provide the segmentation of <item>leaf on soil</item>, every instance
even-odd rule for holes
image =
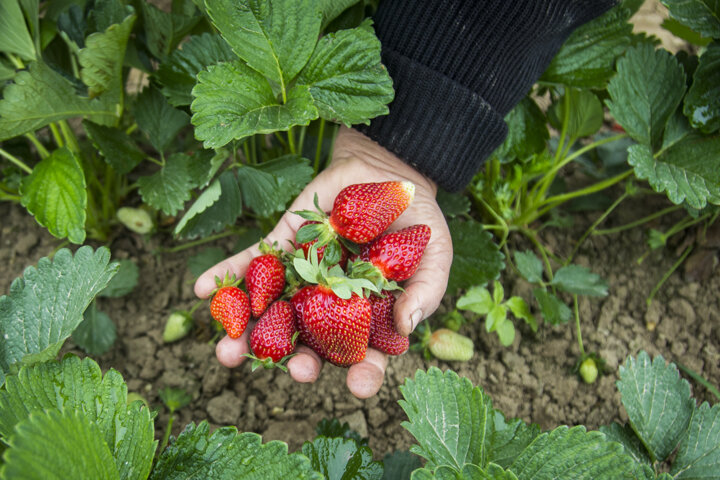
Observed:
[[[144,203],[162,211],[168,215],[174,215],[183,208],[185,202],[191,198],[191,188],[192,180],[188,171],[187,156],[181,153],[177,153],[170,156],[163,167],[153,175],[142,177],[137,180],[138,190]]]
[[[120,129],[98,125],[89,121],[84,121],[83,126],[87,134],[106,161],[119,174],[124,175],[133,170],[145,157],[145,155],[128,135]]]
[[[486,287],[476,286],[470,289],[462,296],[457,300],[456,305],[458,309],[468,310],[481,315],[486,315],[494,308],[495,302]]]
[[[234,223],[237,218],[242,212],[243,207],[242,202],[242,195],[239,188],[237,179],[232,171],[226,171],[218,179],[221,191],[219,199],[206,209],[186,221],[183,227],[182,231],[176,230],[176,235],[190,239],[198,237],[204,237],[217,232]]]
[[[283,104],[278,103],[275,93],[267,79],[239,60],[211,66],[197,75],[198,82],[191,92],[195,98],[191,105],[193,113],[192,122],[196,127],[195,134],[196,138],[204,142],[205,148],[219,148],[234,140],[238,140],[254,134],[288,130],[291,126],[306,125],[319,116],[307,86],[297,85],[291,88],[287,94],[287,101]]]
[[[35,47],[33,40],[27,28],[24,17],[17,0],[5,0],[0,3],[0,51],[17,54],[24,60],[35,60],[36,56]]]
[[[50,362],[21,368],[17,376],[8,377],[5,390],[0,391],[0,435],[7,438],[32,415],[45,411],[81,411],[85,414],[87,421],[96,426],[100,441],[108,446],[121,479],[145,479],[149,474],[157,444],[154,438],[154,429],[149,410],[138,403],[127,406],[127,387],[121,375],[116,371],[111,369],[103,376],[98,364],[90,358],[81,359],[71,355],[58,362]],[[61,449],[66,440],[64,435],[50,435],[45,432],[44,436],[50,443],[46,451]],[[78,477],[60,477],[65,478],[86,478],[82,474]]]
[[[473,221],[464,221],[455,219],[448,223],[452,239],[454,253],[448,285],[448,292],[453,293],[460,288],[467,288],[477,285],[484,285],[488,282],[498,278],[501,270],[505,267],[503,254],[499,251],[499,247],[494,243],[492,235],[483,229],[480,223]]]
[[[392,82],[380,59],[380,42],[376,37],[370,21],[365,21],[362,25],[356,28],[329,34],[320,39],[315,50],[298,78],[298,83],[308,85],[310,93],[322,118],[349,126],[361,123],[369,124],[371,118],[389,113],[387,105],[394,97]]]
[[[557,83],[580,88],[604,89],[608,81],[614,74],[615,59],[619,56],[629,47],[632,30],[632,26],[628,21],[631,12],[621,7],[612,9],[596,19],[585,24],[573,32],[556,55],[547,69],[543,74],[541,81],[549,83]]]
[[[578,265],[568,265],[558,269],[555,273],[551,284],[563,291],[575,294],[603,297],[608,295],[608,283],[598,275],[591,272],[588,268]]]
[[[210,434],[208,421],[204,421],[197,425],[190,423],[180,435],[162,452],[152,473],[151,480],[175,480],[186,479],[190,468],[196,477],[208,480],[243,479],[264,479],[273,480],[294,479],[303,480],[308,479],[319,480],[323,477],[313,470],[308,458],[298,453],[288,454],[287,444],[277,441],[262,444],[260,435],[253,433],[238,433],[236,427],[220,427]]]
[[[546,149],[549,136],[546,117],[535,101],[529,97],[524,97],[504,119],[508,126],[508,134],[503,143],[493,154],[502,163],[508,163],[516,158],[522,160],[528,159],[533,155],[541,152]]]
[[[58,238],[66,238],[73,243],[80,244],[84,242],[86,234],[85,230],[87,195],[85,178],[82,166],[76,156],[69,150],[63,147],[53,152],[34,167],[31,174],[23,178],[20,189],[21,193],[21,202],[36,219],[40,225],[46,227],[51,234]]]
[[[314,49],[320,32],[322,17],[316,0],[269,0],[261,3],[251,0],[206,0],[208,13],[213,23],[238,56],[252,69],[279,85],[288,85],[306,64]]]
[[[716,404],[711,408],[706,402],[699,407],[695,409],[687,433],[680,445],[672,467],[673,477],[679,479],[706,478],[711,478],[720,472],[720,431],[720,404]]]
[[[99,296],[114,298],[118,298],[127,295],[137,286],[139,278],[139,269],[136,263],[129,259],[123,259],[118,261],[119,267],[115,276],[110,281],[106,287],[99,293]]]
[[[0,101],[0,141],[34,131],[53,122],[74,117],[84,117],[104,125],[112,125],[116,119],[115,106],[104,103],[103,97],[93,99],[77,96],[74,84],[42,62],[32,62],[28,69],[17,73],[13,83],[4,88],[3,97]]]
[[[159,90],[152,87],[144,89],[135,102],[135,118],[139,128],[148,135],[150,141],[157,151],[164,152],[176,138],[179,133],[189,122],[189,118],[186,113],[171,106]]]
[[[634,168],[635,174],[639,179],[647,180],[655,191],[660,193],[664,191],[672,202],[679,205],[685,202],[693,208],[702,209],[709,203],[720,205],[720,138],[689,136],[666,150],[658,157],[654,157],[648,147],[641,145],[635,145],[629,148],[628,163]]]
[[[694,30],[707,37],[720,38],[720,3],[713,0],[660,0],[669,10],[671,17],[688,26]]]
[[[515,263],[521,275],[530,283],[542,283],[543,271],[542,261],[532,252],[528,250],[523,251],[514,251],[514,257]]]
[[[654,148],[659,146],[667,122],[682,100],[686,89],[684,70],[673,56],[665,50],[655,50],[653,46],[643,43],[628,50],[625,56],[617,61],[617,73],[609,83],[607,89],[611,99],[606,101],[612,115],[631,137],[640,143]]]
[[[675,449],[686,432],[695,408],[695,402],[690,396],[690,387],[687,381],[681,378],[675,364],[666,365],[663,356],[657,356],[652,362],[647,352],[640,352],[637,359],[629,357],[625,364],[620,367],[617,385],[631,425],[649,452],[653,461],[664,461]]]
[[[537,301],[541,311],[544,321],[553,325],[558,325],[568,323],[572,317],[572,312],[568,306],[554,295],[546,290],[545,288],[540,287],[533,290],[533,294]]]
[[[561,426],[552,431],[540,435],[523,451],[510,467],[511,471],[521,478],[547,479],[562,478],[577,480],[616,480],[624,476],[635,467],[634,459],[624,453],[623,447],[619,443],[607,441],[605,435],[596,431],[587,432],[584,426],[573,427]]]
[[[706,133],[716,132],[720,127],[720,42],[716,41],[710,45],[700,57],[698,67],[694,73],[692,85],[685,99],[683,111],[694,127]]]
[[[107,314],[98,310],[95,302],[93,302],[84,313],[84,318],[72,334],[72,341],[90,355],[100,356],[107,352],[113,345],[117,337],[115,325]]]
[[[90,246],[83,246],[77,250],[74,257],[69,249],[60,249],[53,259],[41,258],[37,266],[27,267],[22,276],[12,282],[9,295],[0,297],[0,335],[3,340],[0,344],[0,370],[7,373],[12,365],[23,360],[27,355],[40,354],[49,347],[58,348],[83,319],[83,313],[97,293],[105,287],[117,270],[117,264],[110,264],[110,253],[105,247],[94,251]]]
[[[169,56],[167,60],[161,64],[154,75],[163,87],[162,92],[168,99],[169,103],[175,106],[190,105],[192,98],[191,92],[196,83],[196,75],[207,67],[222,62],[232,61],[237,58],[228,44],[220,36],[208,33],[196,36],[191,36],[187,42],[183,43],[182,48],[174,50]]]
[[[55,480],[89,478],[100,480],[121,480],[108,445],[104,441],[98,426],[91,422],[81,410],[51,410],[46,412],[39,411],[34,413],[17,425],[17,429],[9,439],[9,447],[5,454],[5,463],[2,470],[3,478],[17,478]]]
[[[365,446],[359,446],[353,439],[331,438],[320,436],[312,442],[305,442],[302,448],[302,453],[309,458],[314,470],[323,474],[327,480],[342,480],[346,478],[361,478],[369,480],[381,480],[383,476],[383,468],[382,464],[373,460],[372,450]]]

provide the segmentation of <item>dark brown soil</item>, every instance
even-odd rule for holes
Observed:
[[[215,361],[208,308],[200,308],[195,316],[199,326],[191,336],[173,345],[162,344],[164,321],[173,310],[187,308],[193,304],[192,279],[186,260],[200,249],[160,254],[152,252],[162,245],[173,246],[172,238],[162,235],[147,238],[124,231],[111,245],[114,258],[132,258],[141,269],[140,283],[130,296],[119,299],[100,299],[100,309],[108,313],[117,325],[118,338],[112,350],[98,359],[103,369],[114,368],[122,373],[131,391],[138,392],[160,410],[155,429],[161,437],[168,417],[156,393],[163,387],[182,387],[193,396],[192,404],[181,410],[172,432],[177,435],[187,422],[207,419],[214,425],[236,425],[239,430],[260,432],[265,440],[278,439],[288,442],[292,451],[313,436],[315,424],[324,417],[338,417],[369,438],[369,444],[379,459],[388,451],[407,449],[413,440],[400,424],[406,417],[396,401],[401,397],[398,386],[416,371],[434,365],[444,369],[451,368],[484,388],[504,414],[540,424],[545,430],[561,424],[584,424],[591,428],[625,418],[615,386],[618,365],[641,349],[687,366],[717,386],[720,382],[720,308],[717,250],[707,250],[711,274],[705,281],[688,281],[680,270],[671,276],[648,309],[645,299],[655,284],[676,260],[682,238],[667,248],[651,253],[640,266],[635,262],[645,251],[645,234],[642,228],[616,235],[590,237],[580,250],[576,262],[590,267],[610,282],[610,296],[600,299],[581,299],[580,308],[586,350],[598,352],[606,361],[610,372],[593,385],[586,385],[570,372],[579,354],[573,326],[541,326],[536,336],[523,327],[511,348],[502,348],[496,338],[485,333],[479,321],[463,331],[476,341],[476,354],[470,362],[460,364],[426,361],[414,352],[390,360],[385,383],[377,396],[364,402],[353,397],[345,387],[345,370],[327,364],[318,383],[311,385],[296,384],[280,371],[251,371],[247,364],[230,371]],[[49,235],[19,206],[2,203],[0,207],[0,293],[7,293],[11,281],[41,257],[52,254],[60,242]],[[568,230],[543,230],[542,240],[559,254],[567,254],[593,217],[576,216],[578,226]],[[641,202],[612,217],[609,224],[621,224],[658,208]],[[530,286],[506,272],[501,279],[508,293],[531,299]],[[692,382],[694,395],[700,400],[714,400],[704,387]],[[231,254],[233,239],[216,243]],[[69,341],[65,349],[81,354]]]

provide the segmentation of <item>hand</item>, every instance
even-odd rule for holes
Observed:
[[[378,144],[357,131],[342,127],[336,140],[332,162],[303,190],[264,241],[284,246],[293,239],[297,230],[304,221],[301,217],[291,212],[302,210],[315,210],[313,199],[317,192],[320,206],[325,212],[331,210],[336,195],[343,188],[351,184],[395,180],[409,180],[415,184],[415,196],[411,206],[390,226],[392,231],[416,224],[427,224],[431,229],[431,237],[415,275],[404,283],[405,292],[398,297],[394,310],[396,329],[402,335],[409,336],[420,321],[432,314],[438,307],[446,289],[452,257],[452,246],[448,227],[435,199],[437,189],[434,183]],[[350,391],[358,398],[368,398],[376,394],[382,385],[387,364],[386,355],[370,347],[364,360],[348,369],[347,384]],[[256,244],[211,268],[199,277],[195,285],[195,294],[202,299],[208,297],[216,287],[214,277],[223,277],[227,271],[242,279],[252,258],[260,254]],[[293,379],[299,382],[313,382],[318,378],[323,362],[315,352],[303,345],[299,345],[295,356],[290,359],[287,366]],[[233,369],[246,359],[242,355],[249,351],[248,340],[252,324],[239,339],[224,338],[217,344],[216,353],[220,363]]]

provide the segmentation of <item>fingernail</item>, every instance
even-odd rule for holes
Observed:
[[[421,309],[417,310],[411,314],[410,318],[411,324],[411,331],[413,331],[422,319],[423,315],[423,313]]]

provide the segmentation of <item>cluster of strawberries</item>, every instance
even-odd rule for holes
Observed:
[[[245,277],[246,293],[235,285],[239,282],[232,279],[218,280],[218,288],[211,302],[211,316],[221,323],[231,338],[239,338],[246,328],[251,315],[258,321],[250,336],[250,348],[257,365],[282,367],[283,362],[293,354],[298,340],[335,365],[346,367],[364,360],[368,346],[392,355],[398,355],[408,350],[409,340],[395,331],[393,316],[395,297],[392,291],[400,288],[397,283],[408,279],[415,273],[431,234],[428,225],[416,225],[390,233],[384,232],[413,201],[414,185],[409,182],[384,182],[349,185],[339,193],[329,214],[319,210],[295,212],[306,220],[296,234],[294,254],[283,252],[261,242],[261,255],[251,261]]]

